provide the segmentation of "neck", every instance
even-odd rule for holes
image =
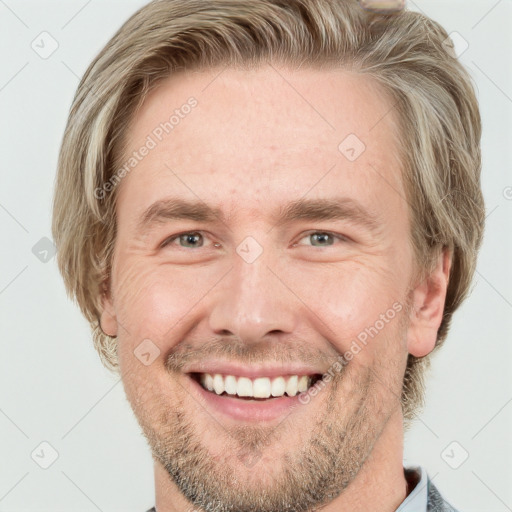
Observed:
[[[344,511],[359,512],[365,512],[369,510],[378,510],[382,512],[394,512],[407,496],[408,490],[403,468],[403,417],[399,409],[386,424],[370,455],[356,477],[342,494],[321,508],[322,512],[340,512]],[[184,497],[169,476],[164,467],[156,460],[154,465],[155,479],[155,500],[157,512],[190,512],[193,507]]]

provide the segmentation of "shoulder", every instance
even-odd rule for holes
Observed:
[[[412,490],[396,512],[410,512],[420,510],[426,512],[458,512],[453,506],[444,499],[439,491],[430,478],[425,468],[420,466],[404,468],[404,473],[409,486]]]
[[[450,505],[447,501],[445,501],[433,483],[428,478],[428,485],[427,483],[428,491],[427,512],[458,512],[455,508]]]

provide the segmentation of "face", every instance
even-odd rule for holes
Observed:
[[[390,439],[389,431],[401,422],[399,399],[409,346],[413,341],[408,305],[416,293],[410,286],[414,268],[409,216],[397,153],[399,141],[387,98],[366,77],[339,70],[291,70],[273,65],[247,71],[221,69],[175,74],[153,90],[128,128],[126,161],[137,151],[136,163],[118,186],[117,231],[109,293],[101,319],[103,331],[117,336],[119,361],[126,393],[151,448],[155,460],[169,478],[169,487],[197,507],[209,505],[208,511],[242,511],[309,510],[344,493],[371,458],[372,451]]]

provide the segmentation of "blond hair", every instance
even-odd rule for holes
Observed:
[[[443,319],[438,332],[437,346],[445,339],[453,313],[467,295],[475,268],[477,251],[481,243],[484,223],[484,207],[480,184],[481,155],[480,150],[481,124],[478,106],[470,76],[455,56],[446,32],[439,24],[421,14],[404,10],[389,15],[366,10],[353,0],[155,0],[136,12],[117,32],[93,61],[82,78],[72,105],[60,152],[53,210],[53,234],[58,250],[58,262],[68,293],[75,298],[93,330],[94,343],[104,365],[111,370],[118,371],[116,341],[102,332],[99,323],[102,295],[107,289],[116,231],[115,205],[116,186],[108,194],[96,192],[113,178],[122,154],[126,126],[151,89],[176,69],[255,65],[268,61],[297,66],[344,66],[371,77],[389,93],[401,132],[403,176],[412,219],[411,235],[418,265],[426,275],[442,247],[454,251]],[[405,419],[410,418],[423,401],[423,370],[430,358],[416,358],[410,355],[404,380],[402,401]]]

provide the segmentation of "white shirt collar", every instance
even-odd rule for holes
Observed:
[[[428,494],[428,478],[426,470],[421,467],[412,467],[406,469],[414,471],[419,475],[419,480],[416,486],[395,512],[427,512]]]

